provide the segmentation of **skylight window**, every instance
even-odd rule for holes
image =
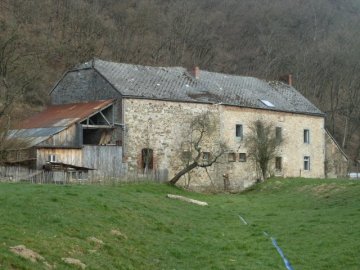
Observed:
[[[275,107],[275,105],[270,102],[271,101],[265,100],[260,100],[262,103],[268,107]]]

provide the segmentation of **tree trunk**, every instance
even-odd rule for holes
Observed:
[[[346,141],[348,134],[347,134],[348,132],[348,125],[349,125],[348,121],[348,117],[346,117],[345,122],[344,134],[343,135],[342,147],[344,150],[346,145]]]
[[[196,161],[192,163],[187,166],[174,176],[169,182],[170,184],[175,185],[177,182],[182,176],[198,166],[198,164]]]

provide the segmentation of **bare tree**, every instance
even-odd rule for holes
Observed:
[[[191,121],[188,132],[188,138],[182,142],[183,154],[181,158],[185,167],[177,173],[175,175],[169,182],[172,185],[176,184],[180,178],[195,168],[206,168],[211,166],[218,161],[218,159],[226,152],[226,145],[215,138],[217,138],[216,129],[217,125],[213,115],[210,113],[204,113],[197,116]],[[207,144],[206,152],[204,152],[203,146]]]
[[[15,105],[23,100],[22,98],[25,92],[31,91],[31,86],[36,77],[33,72],[34,70],[34,61],[32,61],[32,53],[23,50],[20,45],[20,38],[17,34],[16,30],[13,30],[0,36],[0,163],[6,161],[9,153],[25,147],[26,143],[22,142],[17,139],[9,138],[8,133],[11,127],[11,121]],[[33,68],[29,71],[29,63],[31,63]]]
[[[275,130],[271,123],[267,123],[262,120],[256,120],[250,127],[250,134],[246,137],[245,144],[248,151],[249,158],[253,160],[256,164],[257,168],[259,168],[261,172],[263,180],[267,179],[270,161],[274,159],[278,148],[283,142],[283,138],[277,138]]]

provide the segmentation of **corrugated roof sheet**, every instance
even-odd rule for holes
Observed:
[[[185,68],[179,67],[153,67],[111,62],[95,59],[91,62],[87,62],[77,67],[78,69],[94,67],[100,73],[123,95],[132,97],[194,102],[219,103],[238,106],[300,113],[317,114],[323,113],[291,86],[280,82],[269,82],[251,77],[230,75],[200,70],[199,78],[195,79]],[[275,105],[271,108],[265,105],[261,100],[266,100]]]
[[[43,111],[25,120],[18,125],[16,130],[11,130],[7,133],[9,138],[18,138],[26,143],[27,147],[31,147],[37,145],[70,126],[72,124],[82,120],[88,117],[113,103],[113,100],[101,100],[99,101],[95,101],[83,103],[78,103],[50,106]]]
[[[68,127],[70,125],[80,120],[84,119],[102,109],[108,106],[113,103],[113,100],[102,100],[98,101],[94,101],[82,103],[74,103],[70,104],[54,105],[50,106],[43,111],[25,120],[18,125],[17,129],[36,129],[35,133],[38,132],[47,132],[44,130],[57,130],[55,129],[42,129],[45,128]]]

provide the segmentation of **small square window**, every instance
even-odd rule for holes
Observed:
[[[185,151],[182,151],[181,159],[187,161],[191,159],[192,157],[192,155],[191,151],[187,150],[183,150]]]
[[[304,129],[303,135],[304,137],[304,143],[309,144],[310,142],[310,130],[308,129]]]
[[[236,124],[236,138],[241,139],[243,138],[243,125],[239,124]]]
[[[210,152],[203,152],[202,155],[202,160],[205,161],[209,161],[210,159]]]
[[[310,156],[304,156],[304,170],[310,170]]]
[[[246,153],[239,153],[239,162],[246,162]]]
[[[228,153],[228,162],[235,162],[236,160],[236,154],[234,153]]]

